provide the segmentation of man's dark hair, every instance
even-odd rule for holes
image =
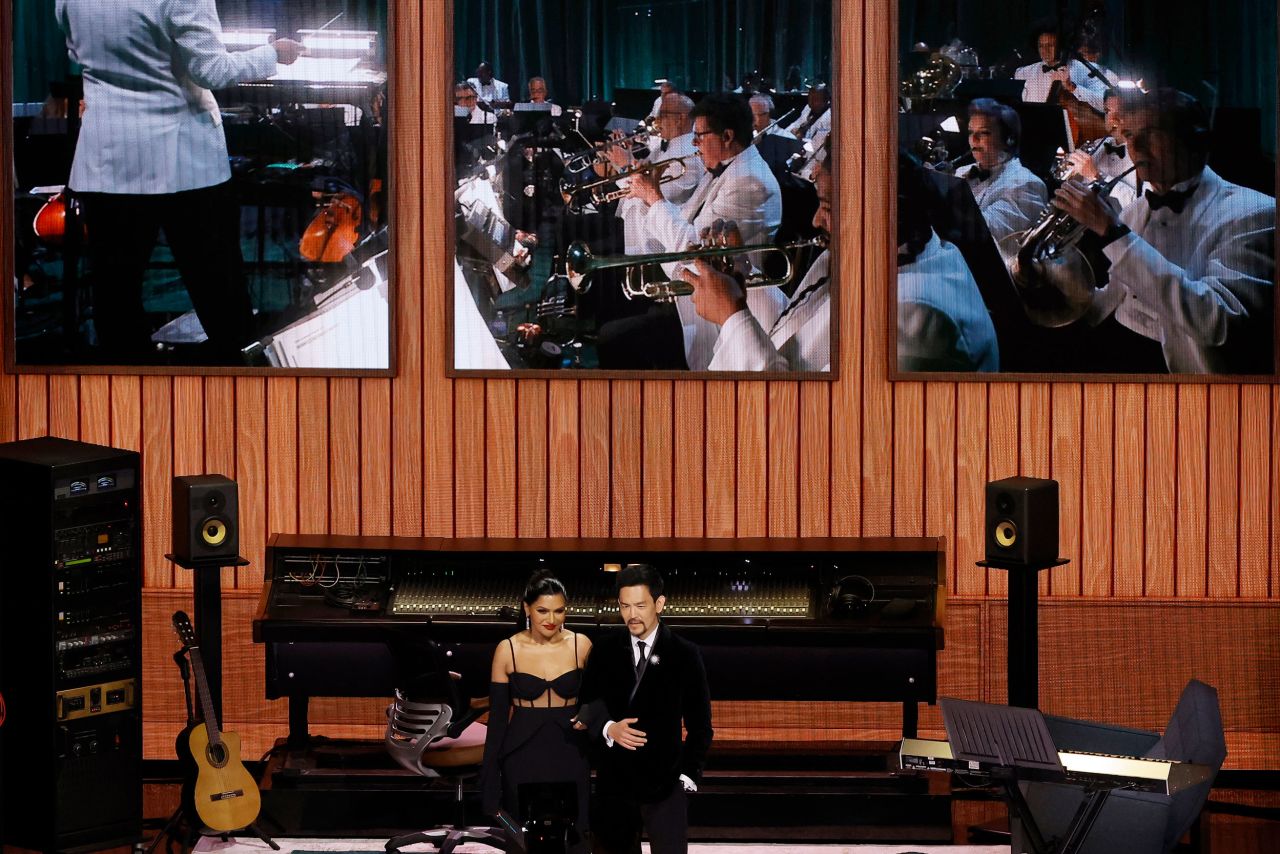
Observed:
[[[1203,106],[1195,97],[1171,87],[1162,87],[1146,92],[1134,106],[1150,114],[1152,126],[1170,132],[1180,146],[1202,159],[1207,155],[1211,140],[1211,131],[1208,113]]]
[[[1057,21],[1052,18],[1042,18],[1032,23],[1029,32],[1030,38],[1033,46],[1038,47],[1038,41],[1040,36],[1046,33],[1053,34],[1058,40],[1060,48],[1062,41],[1060,28]]]
[[[734,141],[741,146],[749,146],[752,140],[753,118],[747,98],[731,93],[713,93],[705,96],[696,104],[690,114],[690,119],[693,120],[700,116],[705,118],[708,129],[720,134],[727,130],[734,131]]]
[[[628,565],[618,573],[616,580],[616,587],[619,593],[623,588],[640,585],[645,585],[655,600],[663,595],[664,583],[662,576],[654,566],[647,564],[633,563]]]
[[[1013,108],[998,102],[991,98],[978,98],[969,103],[967,115],[971,118],[978,115],[986,117],[996,123],[1004,150],[1012,156],[1017,156],[1020,147],[1021,127],[1020,117]]]

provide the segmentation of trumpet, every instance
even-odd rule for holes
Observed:
[[[786,267],[780,275],[770,276],[762,272],[754,273],[741,282],[744,288],[783,286],[793,279],[795,268],[792,253],[811,247],[826,249],[829,239],[823,234],[814,237],[782,245],[765,244],[745,246],[701,245],[682,252],[595,257],[585,243],[575,242],[568,247],[564,263],[566,276],[574,289],[582,293],[589,289],[588,276],[601,270],[613,268],[624,268],[623,294],[629,299],[646,297],[658,302],[672,302],[676,297],[692,295],[694,289],[692,285],[681,280],[642,281],[643,269],[646,265],[689,262],[701,259],[710,261],[728,259],[732,256],[751,253],[780,253]]]
[[[633,157],[641,157],[640,150],[648,148],[648,138],[658,131],[653,125],[642,121],[632,134],[613,140],[607,140],[605,146],[621,146]],[[564,159],[564,166],[567,171],[578,173],[591,168],[595,163],[609,163],[603,149],[593,148]]]
[[[611,176],[584,184],[575,184],[566,178],[561,180],[561,192],[566,206],[572,213],[579,213],[586,204],[593,203],[599,205],[625,197],[629,191],[626,187],[618,186],[618,182],[625,178],[651,174],[656,175],[659,185],[680,179],[684,175],[687,168],[684,162],[687,157],[678,157],[653,163],[647,163]],[[673,167],[678,167],[678,171],[670,172]]]
[[[1067,156],[1060,147],[1055,157],[1055,163],[1051,172],[1053,179],[1059,182],[1063,182],[1077,173],[1075,166],[1069,161]],[[1084,152],[1091,157],[1101,148],[1108,138],[1106,135],[1081,144],[1077,149]]]

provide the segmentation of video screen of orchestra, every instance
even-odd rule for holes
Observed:
[[[13,17],[14,286],[11,339],[15,364],[387,370],[390,364],[387,0],[109,0],[16,0]]]
[[[463,370],[560,369],[830,373],[834,345],[830,329],[835,284],[829,280],[833,154],[832,0],[592,0],[531,5],[510,0],[455,0],[453,117],[456,254],[453,299],[454,368]]]
[[[1274,0],[1209,5],[1196,0],[1036,2],[899,0],[897,359],[900,372],[1015,372],[1222,375],[1275,374],[1276,5]]]

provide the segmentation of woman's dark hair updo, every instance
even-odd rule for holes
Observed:
[[[525,605],[533,605],[540,597],[548,595],[559,595],[568,600],[567,590],[562,582],[556,578],[553,572],[548,569],[539,569],[532,574],[527,583],[522,599]]]

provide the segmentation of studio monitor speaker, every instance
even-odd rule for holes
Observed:
[[[1058,558],[1058,527],[1059,491],[1057,481],[1047,479],[1015,477],[987,483],[986,488],[985,538],[987,560],[996,564],[1043,567],[1053,564]]]
[[[175,558],[183,562],[197,562],[221,558],[237,558],[239,549],[238,492],[235,481],[221,475],[175,476],[172,495],[173,529],[172,551]]]

